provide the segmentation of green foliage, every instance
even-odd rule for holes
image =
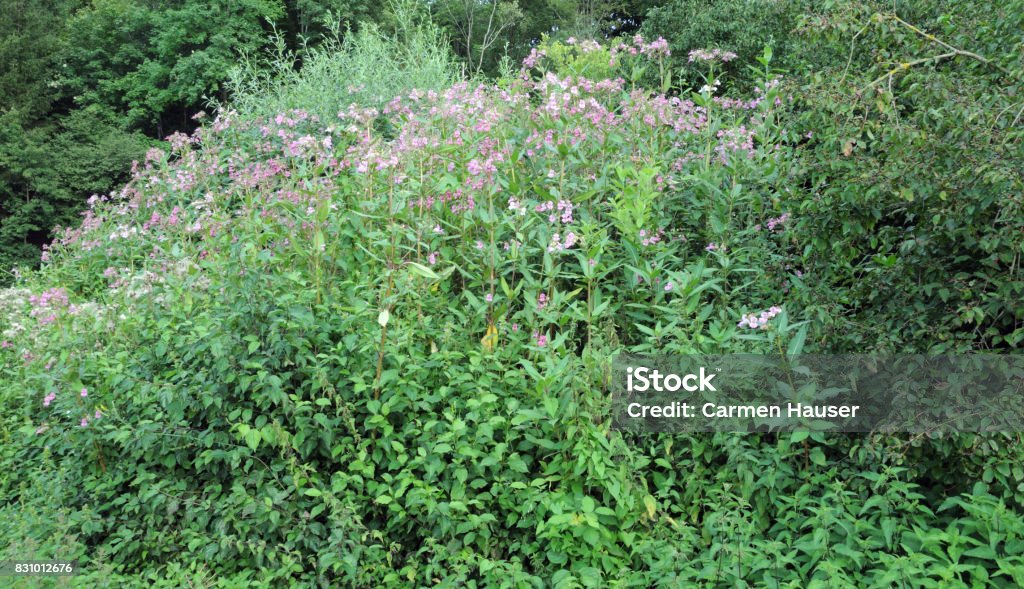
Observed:
[[[60,120],[56,128],[25,125],[12,113],[0,116],[0,253],[0,284],[6,284],[11,278],[9,270],[23,266],[31,267],[38,263],[40,245],[47,242],[54,227],[77,226],[80,220],[78,212],[84,195],[106,193],[125,179],[132,161],[141,158],[150,141],[140,134],[127,130],[121,120],[110,112],[98,106],[74,111]]]
[[[284,15],[280,0],[257,0],[241,3],[182,0],[154,5],[125,0],[100,0],[77,12],[67,26],[69,39],[61,83],[79,106],[95,104],[122,112],[131,124],[155,131],[160,138],[171,131],[190,127],[190,118],[205,96],[223,96],[220,85],[235,62],[239,51],[255,52],[266,45],[264,20],[274,20]]]
[[[301,67],[297,67],[298,55],[288,50],[281,36],[277,37],[275,52],[249,56],[231,72],[226,85],[232,98],[230,106],[247,116],[269,116],[297,109],[311,112],[324,121],[335,119],[339,111],[354,103],[379,107],[395,96],[413,89],[438,90],[454,84],[461,76],[461,70],[449,50],[442,32],[427,20],[415,25],[408,22],[392,36],[370,22],[355,31],[349,31],[342,39],[336,27],[332,37],[319,46],[307,48],[302,54]],[[411,15],[400,13],[405,19]]]
[[[431,26],[391,30],[370,26],[297,55],[281,40],[265,74],[252,58],[230,78],[237,102],[196,132],[150,150],[113,108],[160,120],[218,78],[219,50],[198,59],[192,80],[146,54],[149,41],[116,39],[150,29],[157,9],[105,0],[80,12],[75,44],[87,105],[50,124],[11,110],[0,119],[3,206],[0,237],[11,244],[62,222],[48,262],[0,293],[0,541],[0,558],[78,558],[86,570],[74,583],[91,587],[276,587],[280,586],[623,587],[1018,587],[1024,584],[1024,455],[1017,435],[917,436],[786,434],[623,435],[610,429],[607,372],[611,354],[629,353],[1017,349],[1021,341],[1021,28],[1024,5],[917,1],[868,4],[841,1],[818,4],[802,17],[783,65],[813,63],[790,80],[776,79],[772,51],[725,45],[759,67],[742,71],[706,64],[685,75],[708,82],[700,91],[674,97],[642,88],[657,70],[660,89],[672,84],[655,45],[634,40],[638,55],[611,49],[545,41],[535,70],[520,70],[496,86],[462,83],[440,30]],[[93,201],[77,226],[69,210],[80,189],[106,194],[129,159],[141,160],[122,189]],[[757,90],[739,97],[718,95],[713,80],[740,74]],[[759,11],[737,24],[761,43],[777,30]],[[170,8],[209,34],[206,8],[184,2]],[[744,314],[781,306],[764,330],[741,327]],[[240,38],[256,41],[252,15],[273,5],[246,4]],[[739,34],[723,28],[694,47],[674,46],[676,57]],[[720,2],[700,14],[727,14],[741,4]],[[83,50],[88,30],[97,36],[96,54]]]
[[[776,64],[791,70],[805,57],[800,52],[810,50],[805,45],[797,49],[790,35],[805,2],[770,0],[672,0],[648,10],[641,32],[648,38],[663,37],[669,41],[674,57],[674,64],[679,72],[679,85],[685,88],[701,86],[704,72],[701,64],[689,62],[688,55],[691,50],[716,48],[737,54],[739,58],[725,66],[725,78],[730,85],[748,90],[759,77],[748,72],[749,67],[757,68],[756,57],[762,54],[764,46],[771,47],[774,53]]]
[[[1024,282],[1019,261],[1022,250],[1024,171],[1021,124],[1024,46],[1020,38],[1024,9],[1022,2],[972,3],[915,2],[892,14],[890,2],[859,4],[832,1],[804,19],[802,29],[822,60],[794,90],[802,99],[799,126],[813,136],[803,147],[804,181],[809,197],[799,196],[800,225],[816,234],[804,254],[813,269],[819,317],[833,325],[831,339],[837,349],[959,350],[966,349],[1018,349],[1024,341]]]

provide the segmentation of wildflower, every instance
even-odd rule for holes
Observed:
[[[533,334],[533,337],[537,346],[542,348],[546,346],[547,342],[547,338],[545,334],[539,333],[535,331]]]
[[[444,234],[444,231],[439,224],[436,224],[433,229],[434,234]]]
[[[789,217],[789,213],[785,213],[778,217],[770,219],[766,222],[767,227],[769,231],[775,231],[776,227],[780,226],[787,221]]]
[[[540,58],[547,54],[542,50],[538,50],[537,48],[533,48],[530,53],[523,61],[523,65],[525,69],[530,69],[535,67]]]
[[[489,303],[491,303],[493,300],[493,294],[491,293],[487,293],[485,296],[485,301]]]
[[[44,407],[47,407],[54,401],[56,397],[56,393],[55,392],[51,392],[45,396],[43,402]]]
[[[665,284],[664,289],[667,292],[671,291],[674,287],[674,283],[670,281]]]
[[[689,52],[688,57],[688,62],[700,61],[709,62],[720,62],[724,63],[734,59],[738,56],[734,53],[717,49],[696,49]]]
[[[543,310],[546,306],[548,299],[545,293],[541,292],[538,297],[537,300],[536,310],[539,311]]]
[[[82,388],[80,394],[83,398],[88,396],[88,392],[86,388]]]
[[[477,250],[482,250],[484,249],[484,245],[482,241],[478,240],[475,246]]]
[[[94,419],[100,419],[102,414],[101,413],[99,409],[96,409],[94,413]]]
[[[432,252],[428,255],[428,261],[430,265],[432,265],[436,264],[438,258],[439,252],[436,251]]]
[[[81,419],[80,426],[83,427],[87,427],[88,425],[88,419],[84,417]]]
[[[771,306],[767,311],[763,311],[759,314],[744,314],[737,326],[753,329],[766,329],[768,322],[782,311],[781,307],[777,306]]]

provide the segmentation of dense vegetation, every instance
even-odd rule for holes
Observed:
[[[1024,2],[676,1],[648,4],[487,3],[377,6],[248,2],[229,18],[211,16],[205,3],[60,5],[6,15],[3,52],[33,50],[4,76],[3,256],[20,261],[59,223],[39,271],[24,269],[0,302],[0,558],[78,558],[84,566],[75,586],[826,587],[1016,587],[1024,583],[1024,453],[1017,434],[908,436],[796,434],[625,435],[610,429],[607,370],[614,353],[1019,351],[1023,341]],[[318,17],[343,7],[356,27]],[[769,309],[761,329],[748,319]]]

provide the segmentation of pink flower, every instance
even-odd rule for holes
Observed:
[[[88,392],[86,388],[82,388],[80,393],[83,398],[88,396]]]
[[[493,294],[489,293],[488,292],[485,296],[485,300],[489,303],[493,301]]]
[[[83,427],[87,427],[88,425],[88,419],[84,417],[81,419],[80,426]]]
[[[768,322],[782,311],[781,307],[777,306],[772,306],[767,310],[762,312],[758,315],[752,313],[744,315],[741,320],[737,325],[739,327],[744,327],[752,329],[767,329]]]
[[[670,281],[665,284],[664,289],[667,292],[672,290],[674,286],[672,282]]]
[[[94,419],[99,419],[101,418],[101,414],[100,410],[96,409],[94,415]]]
[[[542,292],[538,295],[537,301],[536,310],[539,311],[543,310],[546,306],[548,300],[546,294]]]

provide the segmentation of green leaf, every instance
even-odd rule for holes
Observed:
[[[255,451],[258,447],[262,439],[261,431],[254,429],[250,429],[245,432],[244,436],[246,443],[251,449]]]
[[[428,267],[415,262],[408,262],[407,264],[409,268],[413,273],[433,281],[441,280],[441,277]]]
[[[807,334],[808,326],[805,324],[790,341],[787,348],[787,356],[792,357],[801,353],[804,346]]]
[[[821,448],[816,447],[811,450],[810,455],[810,460],[815,464],[820,466],[824,466],[827,462],[826,456]]]

